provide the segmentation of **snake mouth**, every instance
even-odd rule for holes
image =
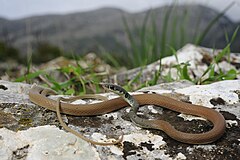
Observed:
[[[39,94],[42,94],[44,90],[45,89],[41,89],[40,91],[39,89]]]
[[[110,83],[99,83],[100,87],[101,85],[102,87],[105,91],[110,91],[120,96],[124,96],[123,95],[127,98],[129,94],[128,93],[124,88],[120,87],[116,84]]]
[[[99,83],[100,86],[106,91],[110,91],[115,92],[116,90],[115,84],[105,83]]]
[[[107,83],[99,83],[100,86],[105,89],[109,89],[110,87],[111,86]]]

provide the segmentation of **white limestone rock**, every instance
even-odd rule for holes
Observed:
[[[89,159],[95,160],[100,159],[98,154],[95,148],[88,143],[79,138],[78,138],[71,134],[63,131],[54,126],[38,126],[40,127],[31,128],[27,130],[15,132],[9,130],[5,128],[0,128],[0,154],[1,160],[8,160],[13,159],[19,156],[27,160],[53,159],[59,160],[72,159],[72,160],[76,159],[80,160],[80,159],[84,160]],[[25,153],[20,153],[25,147]]]

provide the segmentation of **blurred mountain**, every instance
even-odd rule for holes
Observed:
[[[26,54],[27,48],[33,48],[33,50],[41,43],[48,43],[57,46],[66,51],[81,54],[92,51],[97,51],[100,46],[111,52],[118,53],[124,53],[129,44],[123,23],[123,16],[126,18],[133,33],[137,33],[137,29],[136,26],[141,26],[148,11],[136,13],[129,13],[119,9],[113,8],[103,8],[92,11],[62,15],[52,15],[36,16],[15,20],[8,20],[0,17],[0,40],[12,45],[20,50],[22,55]],[[173,36],[173,32],[174,30],[175,43],[178,43],[178,48],[182,48],[182,43],[192,42],[194,38],[199,34],[202,33],[207,26],[219,13],[216,11],[201,5],[189,5],[185,6],[173,6],[168,22],[168,37]],[[227,44],[225,35],[231,36],[236,28],[239,24],[234,23],[224,15],[217,21],[208,33],[201,44],[202,45],[207,47],[224,48]],[[170,6],[166,6],[154,9],[153,8],[152,12],[156,20],[157,28],[159,33],[159,37],[161,37],[164,20],[167,12],[170,8]],[[240,52],[240,45],[236,43],[240,41],[239,33],[233,45],[232,51]],[[172,40],[169,38],[165,41],[170,44]]]
[[[2,17],[0,17],[0,24],[6,22],[8,20]]]

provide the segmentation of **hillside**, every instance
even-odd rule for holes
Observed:
[[[122,17],[124,15],[129,23],[132,31],[136,32],[136,28],[131,25],[134,21],[139,26],[141,25],[148,11],[136,13],[130,13],[114,8],[103,8],[98,10],[62,15],[52,15],[36,16],[15,20],[8,20],[0,18],[0,40],[8,42],[20,50],[21,54],[25,54],[29,46],[36,48],[37,44],[43,42],[47,42],[61,48],[66,51],[71,51],[80,54],[97,50],[99,46],[103,46],[107,51],[111,51],[119,54],[125,51],[129,43],[124,29]],[[219,13],[209,8],[198,5],[192,5],[190,6],[176,6],[174,7],[168,22],[168,35],[171,36],[173,30],[175,30],[177,39],[176,40],[179,44],[178,48],[182,47],[180,41],[185,43],[192,42],[193,37],[202,32],[214,17],[216,17]],[[203,46],[210,47],[222,48],[226,45],[225,38],[225,31],[230,37],[237,25],[227,18],[224,15],[212,28],[202,43]],[[161,30],[166,13],[170,6],[168,6],[153,9],[153,13],[155,14],[158,31],[160,36],[163,34]],[[233,45],[233,51],[240,51],[239,45],[235,42]],[[236,42],[240,40],[238,35]],[[183,36],[183,31],[186,36]]]

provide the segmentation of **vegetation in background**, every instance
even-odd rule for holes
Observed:
[[[227,72],[223,72],[221,68],[219,66],[219,62],[225,57],[229,57],[231,52],[230,49],[230,47],[236,37],[237,33],[238,33],[239,27],[237,27],[232,36],[230,42],[228,42],[228,44],[222,51],[218,53],[218,55],[214,57],[213,61],[211,63],[200,78],[198,79],[194,79],[189,75],[189,71],[188,67],[191,65],[188,62],[184,63],[179,63],[178,58],[176,52],[177,51],[172,48],[171,48],[178,64],[173,66],[173,68],[176,68],[178,76],[177,79],[172,78],[171,74],[170,73],[164,77],[165,80],[169,82],[169,81],[182,80],[187,80],[192,82],[196,84],[206,84],[218,81],[225,80],[231,80],[236,79],[237,75],[240,74],[236,70],[232,69],[228,70]],[[228,62],[230,63],[229,60],[228,58]],[[228,36],[227,39],[228,41]]]
[[[207,26],[202,33],[198,33],[197,37],[196,35],[195,43],[196,45],[200,45],[203,40],[206,36],[209,31],[210,31],[213,26],[221,17],[225,15],[225,13],[236,3],[234,2],[231,3],[220,13],[213,19],[210,21],[210,22]]]
[[[0,41],[0,61],[4,61],[12,59],[19,61],[17,60],[21,59],[17,56],[19,56],[19,53],[17,49],[5,43]]]
[[[218,54],[214,59],[214,60],[209,66],[200,79],[198,79],[196,83],[199,84],[204,84],[211,83],[216,81],[227,80],[231,80],[236,79],[238,73],[239,74],[236,70],[232,69],[228,70],[225,74],[218,65],[218,63],[222,60],[224,56],[228,57],[228,63],[231,63],[229,62],[230,52],[231,54],[230,47],[231,45],[235,39],[239,29],[239,25],[235,30],[232,36],[230,41],[226,47],[220,52]],[[208,78],[207,78],[203,80],[201,79],[207,74],[208,74]],[[217,72],[216,73],[215,68],[218,68],[219,70],[219,72]],[[226,36],[227,41],[229,41],[228,37]]]
[[[36,47],[36,49],[33,54],[32,57],[32,59],[33,63],[38,64],[45,62],[46,62],[62,55],[62,53],[63,53],[59,47],[52,45],[46,42],[39,42]]]
[[[159,38],[157,28],[152,11],[149,11],[146,15],[140,28],[139,28],[135,25],[133,30],[137,32],[136,33],[132,32],[131,31],[128,23],[125,17],[123,17],[123,21],[129,42],[130,42],[130,47],[129,51],[127,55],[129,56],[127,66],[131,68],[142,66],[149,64],[151,62],[160,58],[160,51]],[[148,27],[149,16],[151,16],[151,22],[152,22],[150,27]]]
[[[129,56],[126,66],[130,68],[142,66],[142,68],[153,61],[159,60],[166,56],[174,54],[177,60],[176,50],[184,45],[188,39],[184,25],[188,22],[188,13],[186,9],[184,12],[184,19],[179,20],[177,17],[172,17],[173,19],[172,25],[182,22],[180,28],[172,27],[174,28],[169,27],[169,20],[173,12],[175,12],[174,5],[167,8],[166,14],[163,17],[163,22],[161,30],[161,35],[159,34],[159,30],[156,23],[157,19],[156,15],[153,11],[149,11],[146,15],[140,27],[133,23],[135,29],[131,29],[127,20],[124,16],[123,18],[123,22],[128,39],[130,43]],[[87,69],[83,69],[80,64],[78,64],[76,59],[76,66],[68,66],[52,71],[64,75],[64,79],[60,80],[49,74],[49,71],[30,71],[30,65],[26,75],[17,79],[17,81],[31,80],[32,79],[41,76],[41,79],[45,81],[48,86],[61,93],[70,94],[78,94],[85,93],[89,90],[92,92],[98,92],[99,90],[98,82],[101,82],[102,77],[95,73],[91,66]],[[189,62],[178,64],[172,67],[177,69],[178,76],[176,80],[181,80],[183,79],[191,81],[197,84],[204,84],[227,79],[234,79],[238,73],[236,70],[229,70],[226,74],[220,69],[218,73],[216,70],[219,62],[222,58],[230,53],[230,47],[236,36],[238,31],[238,27],[232,36],[231,40],[229,42],[227,35],[226,36],[229,43],[219,54],[209,66],[200,79],[193,79],[189,74]],[[42,59],[38,62],[46,61],[55,57],[62,55],[61,50],[54,46],[45,43],[39,45],[32,59],[39,60],[34,56],[39,55]],[[196,27],[196,36],[191,40],[197,44],[201,44],[201,42],[205,37],[211,28],[217,21],[232,5],[231,3],[223,12],[218,15],[210,22],[202,33],[198,33]],[[159,70],[155,72],[155,75],[153,79],[143,84],[137,84],[140,88],[145,86],[154,85],[158,82],[158,80],[161,75],[161,64],[160,62]],[[103,55],[116,67],[123,65],[103,48],[101,50]],[[124,85],[124,88],[128,90],[132,90],[134,84],[138,83],[142,73],[140,72],[135,78]],[[170,73],[164,77],[165,82],[174,80]],[[180,41],[175,40],[180,38]],[[50,54],[53,57],[49,57]]]
[[[62,50],[58,47],[50,44],[46,42],[39,42],[36,46],[36,51],[35,49],[31,59],[34,64],[39,64],[53,59],[63,55],[63,54]],[[7,44],[7,43],[0,41],[0,61],[13,60],[14,60],[20,63],[29,63],[26,61],[27,57],[20,57],[20,55],[19,50],[10,45]]]
[[[128,53],[129,57],[129,60],[127,64],[128,68],[132,68],[136,67],[143,66],[167,56],[172,55],[172,47],[176,50],[184,46],[187,42],[195,44],[200,45],[208,33],[211,29],[226,12],[232,7],[234,3],[232,3],[228,6],[220,13],[214,18],[210,22],[203,31],[202,33],[198,31],[198,25],[195,26],[195,30],[196,36],[190,38],[187,33],[188,33],[185,26],[188,22],[188,18],[189,16],[187,7],[183,12],[183,19],[179,19],[177,14],[172,13],[179,12],[173,8],[177,7],[175,3],[165,8],[167,9],[163,17],[163,21],[160,30],[156,24],[157,20],[156,14],[154,10],[150,10],[145,16],[144,20],[140,26],[133,22],[133,28],[132,30],[126,18],[123,15],[123,21],[126,33],[130,44],[130,48]],[[197,25],[200,24],[201,19],[198,19]],[[180,24],[180,28],[176,28],[177,24]],[[171,20],[172,24],[170,26],[170,20]],[[176,17],[171,16],[175,15]]]
[[[83,68],[78,62],[79,62],[79,58],[78,57],[74,57],[76,62],[74,65],[70,64],[67,66],[62,67],[55,69],[57,68],[47,68],[43,70],[35,70],[31,62],[31,57],[29,60],[26,74],[20,77],[15,80],[17,82],[22,82],[24,81],[29,83],[33,83],[35,79],[37,79],[43,82],[45,86],[51,88],[60,94],[77,95],[79,95],[89,93],[99,93],[100,89],[99,84],[102,78],[103,77],[108,75],[104,72],[100,73],[96,73],[95,69],[94,71],[95,66],[93,66],[89,65],[87,68]]]

